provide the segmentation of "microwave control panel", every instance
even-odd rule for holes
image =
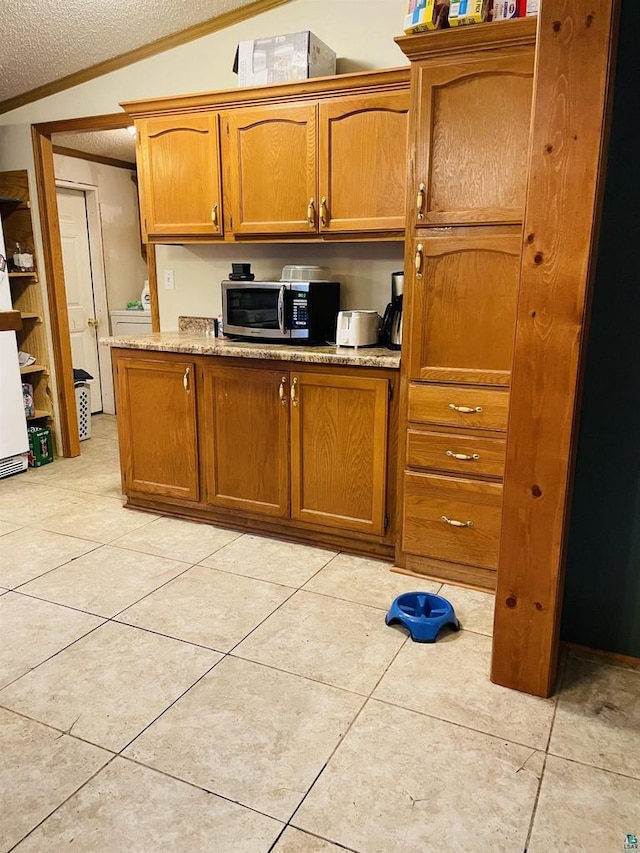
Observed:
[[[292,307],[292,328],[306,328],[308,325],[309,315],[308,310],[307,293],[299,291],[293,291],[291,303]]]

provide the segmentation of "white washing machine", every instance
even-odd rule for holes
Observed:
[[[139,310],[118,310],[110,312],[111,324],[111,334],[114,336],[137,336],[151,334],[152,330],[151,316],[149,311]]]

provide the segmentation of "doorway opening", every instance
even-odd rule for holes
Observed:
[[[139,299],[144,283],[148,279],[151,297],[150,327],[157,332],[159,323],[156,293],[155,254],[153,247],[142,245],[140,239],[134,144],[127,130],[132,121],[123,113],[33,125],[32,131],[42,233],[43,257],[50,311],[51,336],[56,379],[59,417],[57,427],[59,451],[62,456],[77,456],[81,453],[73,369],[82,369],[94,377],[91,390],[91,411],[115,412],[109,348],[99,346],[99,339],[111,333],[109,311],[127,309],[127,302]],[[127,196],[128,220],[119,201],[113,202],[117,187],[121,197]],[[127,136],[130,148],[125,150]],[[109,156],[114,149],[118,156]]]

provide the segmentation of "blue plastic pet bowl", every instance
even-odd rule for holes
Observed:
[[[386,616],[385,620],[387,625],[400,624],[408,630],[413,641],[418,642],[435,642],[440,629],[445,625],[449,625],[456,631],[460,629],[460,624],[449,601],[438,595],[422,592],[409,592],[400,595],[394,600]]]

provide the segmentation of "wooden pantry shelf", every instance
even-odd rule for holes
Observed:
[[[31,320],[42,321],[41,313],[29,312],[20,312],[22,320]]]
[[[22,318],[20,312],[16,310],[2,310],[0,313],[0,331],[16,331],[22,328]]]
[[[36,409],[33,415],[27,416],[27,421],[30,422],[34,421],[48,418],[52,417],[51,413],[47,411],[43,410],[38,410]]]
[[[47,370],[46,366],[41,365],[37,364],[32,364],[34,365],[29,365],[20,367],[20,371],[22,375],[37,373],[42,372],[46,372]]]
[[[36,271],[32,271],[30,272],[9,272],[10,279],[17,278],[21,278],[26,279],[28,278],[33,279],[33,283],[37,283],[38,279],[38,275]]]

